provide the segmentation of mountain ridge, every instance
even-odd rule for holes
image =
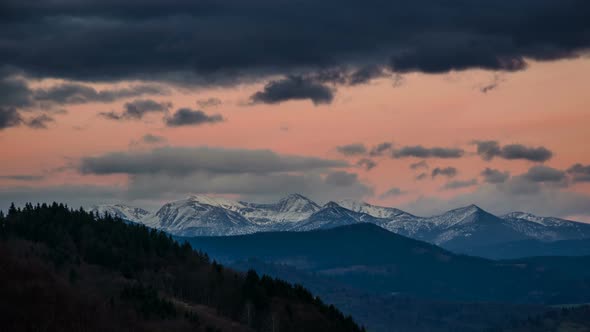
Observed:
[[[202,195],[192,195],[185,199],[166,203],[157,212],[152,214],[131,212],[139,210],[122,204],[112,205],[101,205],[101,209],[94,209],[94,213],[107,213],[179,236],[215,236],[236,235],[275,231],[308,231],[361,223],[371,223],[395,233],[435,244],[464,253],[476,246],[528,240],[553,241],[590,238],[590,225],[578,222],[552,217],[540,217],[526,212],[513,212],[498,217],[473,204],[450,210],[441,214],[428,217],[416,216],[396,208],[372,205],[368,203],[350,200],[340,201],[330,201],[322,206],[299,194],[291,194],[273,203],[252,203]]]

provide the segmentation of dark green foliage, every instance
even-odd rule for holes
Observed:
[[[260,277],[254,273],[243,275],[210,261],[206,254],[193,251],[188,243],[180,244],[164,233],[139,225],[126,223],[120,219],[109,216],[99,217],[81,209],[73,210],[62,204],[53,203],[34,206],[27,203],[22,210],[12,205],[6,216],[0,216],[0,234],[4,242],[27,241],[44,248],[40,258],[63,272],[72,287],[84,287],[85,277],[80,277],[78,269],[80,265],[96,267],[116,276],[109,276],[109,280],[120,279],[117,283],[127,285],[119,290],[119,298],[104,294],[107,307],[115,308],[123,303],[131,303],[145,319],[168,319],[176,317],[185,318],[195,326],[205,325],[193,310],[193,305],[198,304],[214,309],[215,314],[234,322],[246,324],[258,331],[270,331],[268,322],[272,322],[272,327],[281,324],[281,331],[325,331],[363,331],[353,321],[334,308],[327,306],[302,287],[264,276]],[[177,315],[178,305],[185,314]],[[216,331],[214,324],[207,324]]]
[[[121,299],[131,301],[135,303],[145,318],[148,319],[155,317],[163,319],[173,318],[176,317],[176,310],[172,302],[161,298],[155,288],[147,286],[138,283],[124,288],[121,293]]]

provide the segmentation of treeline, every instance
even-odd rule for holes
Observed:
[[[91,293],[112,308],[126,308],[127,304],[135,310],[142,321],[184,319],[190,323],[191,330],[218,331],[224,328],[206,324],[207,316],[223,317],[229,322],[256,331],[323,331],[365,331],[333,306],[327,305],[302,287],[265,276],[260,277],[253,271],[243,274],[227,269],[213,261],[205,253],[193,251],[189,244],[180,244],[165,233],[139,225],[127,223],[116,217],[95,215],[81,209],[73,210],[62,204],[26,204],[22,209],[11,205],[6,214],[0,211],[0,238],[6,252],[15,255],[34,256],[26,262],[40,261],[50,267],[55,276],[45,278],[44,289],[59,276],[70,283],[68,287],[82,294]],[[17,279],[6,279],[11,285],[3,284],[2,287],[29,287]],[[7,269],[16,264],[24,264],[21,258],[0,262]],[[50,296],[42,298],[49,307],[55,299]],[[8,313],[0,311],[0,321],[7,319]],[[11,326],[18,327],[18,321],[13,314]],[[233,330],[227,324],[226,331]],[[37,308],[44,303],[35,303]]]
[[[540,315],[532,316],[525,320],[511,322],[509,327],[503,328],[491,329],[487,332],[548,332],[571,331],[590,331],[590,306],[585,305],[574,307],[565,307],[548,311]]]

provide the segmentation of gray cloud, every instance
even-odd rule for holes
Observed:
[[[164,143],[167,141],[165,137],[151,134],[147,134],[142,137],[142,141],[145,143],[150,144],[155,144]]]
[[[45,177],[41,175],[20,174],[15,174],[17,175],[0,175],[0,179],[10,180],[19,181],[38,181],[44,179]]]
[[[211,97],[210,98],[196,101],[197,106],[198,106],[201,108],[216,107],[221,105],[223,103],[222,102],[219,98]]]
[[[152,84],[141,84],[123,88],[117,88],[98,90],[90,86],[76,83],[63,83],[46,88],[42,88],[32,91],[32,99],[41,102],[47,102],[59,104],[81,104],[94,102],[107,103],[126,98],[136,97],[144,95],[165,95],[169,94],[169,90],[158,85]]]
[[[401,189],[397,187],[393,187],[380,195],[380,198],[383,199],[387,198],[394,197],[406,194],[406,192]]]
[[[417,175],[415,179],[419,181],[422,180],[426,179],[428,176],[428,174],[424,172],[422,173],[421,173],[418,175]]]
[[[141,119],[145,113],[154,112],[166,112],[173,105],[169,102],[157,102],[153,100],[149,99],[138,99],[131,102],[127,102],[124,106],[125,110],[123,114],[126,117],[138,119]]]
[[[268,150],[245,150],[202,147],[194,148],[160,147],[147,152],[121,152],[111,153],[96,157],[83,158],[80,162],[79,169],[81,173],[102,175],[117,174],[126,174],[130,177],[127,193],[131,198],[156,198],[160,195],[185,195],[189,193],[232,194],[245,198],[260,199],[275,198],[280,195],[292,192],[299,192],[320,199],[339,199],[350,198],[359,199],[367,195],[372,195],[373,189],[359,180],[357,174],[341,171],[341,169],[351,166],[345,161],[298,156],[280,155]]]
[[[173,105],[169,102],[157,102],[153,100],[149,99],[138,99],[124,104],[124,110],[122,113],[110,112],[102,112],[98,114],[108,119],[115,120],[139,120],[143,118],[145,114],[152,113],[164,113],[168,111]]]
[[[325,183],[336,186],[349,186],[357,182],[358,178],[357,174],[343,171],[336,171],[328,174],[325,179]]]
[[[531,195],[536,194],[542,191],[543,187],[542,183],[536,182],[529,179],[522,175],[518,175],[511,178],[504,183],[498,184],[498,188],[505,192],[515,195]]]
[[[32,116],[27,119],[22,117],[20,112],[16,109],[12,107],[10,108],[6,108],[0,107],[0,130],[7,129],[12,127],[16,127],[21,125],[25,125],[30,128],[35,129],[43,129],[47,128],[47,123],[55,122],[54,118],[46,114],[41,114]]]
[[[418,145],[419,146],[409,146],[403,147],[394,151],[392,155],[395,158],[415,157],[418,158],[440,158],[444,159],[457,158],[461,158],[464,154],[464,150],[457,148],[446,148],[440,147],[426,148],[422,146]]]
[[[15,108],[8,108],[0,107],[0,130],[1,130],[20,125],[23,121],[21,116]]]
[[[491,91],[497,89],[501,82],[505,81],[504,80],[502,76],[498,74],[495,74],[491,82],[481,87],[480,88],[480,92],[486,94]]]
[[[374,160],[367,158],[363,158],[359,160],[356,165],[360,167],[364,167],[367,171],[374,169],[373,168],[377,166],[377,164]]]
[[[149,198],[162,194],[171,196],[178,195],[183,196],[187,193],[222,194],[238,195],[242,199],[249,199],[259,201],[272,201],[279,197],[290,193],[297,192],[314,199],[321,201],[340,199],[359,199],[363,197],[372,195],[373,189],[369,186],[360,182],[354,175],[337,173],[331,173],[324,177],[314,173],[285,173],[257,174],[247,173],[221,174],[202,172],[198,172],[187,176],[178,177],[164,174],[148,175],[135,175],[130,177],[128,195],[133,198]]]
[[[590,196],[583,194],[564,190],[558,187],[546,186],[531,182],[518,176],[516,176],[501,184],[485,184],[472,191],[446,199],[425,196],[399,207],[409,212],[419,215],[435,215],[453,208],[475,204],[492,213],[499,215],[515,211],[525,211],[544,216],[552,216],[565,218],[582,215],[590,216]],[[530,190],[532,185],[535,190]]]
[[[445,184],[442,188],[444,190],[452,190],[470,187],[476,186],[478,183],[477,179],[472,179],[470,180],[457,180],[451,181]]]
[[[308,99],[312,101],[314,105],[325,104],[331,103],[334,97],[332,89],[322,84],[309,79],[298,76],[290,76],[280,80],[271,81],[265,85],[264,89],[252,95],[250,99],[254,103],[275,104],[291,100],[303,100]]]
[[[201,171],[213,173],[258,173],[262,174],[278,172],[306,171],[345,167],[350,166],[345,161],[296,156],[280,155],[268,150],[245,150],[202,147],[192,148],[170,147],[160,147],[147,152],[115,152],[96,157],[87,157],[82,159],[80,165],[80,171],[85,174],[149,174],[164,173],[172,175],[181,175]]]
[[[348,85],[354,85],[365,84],[369,82],[374,79],[384,77],[391,75],[383,67],[376,65],[368,65],[363,67],[362,67],[350,74],[348,81]]]
[[[373,147],[369,153],[369,155],[374,157],[383,155],[386,152],[392,149],[393,145],[392,143],[388,142],[383,142]]]
[[[528,180],[534,182],[561,182],[566,180],[566,172],[546,166],[538,165],[540,166],[534,166],[529,169],[523,176]]]
[[[422,161],[414,163],[413,162],[410,166],[410,169],[414,170],[421,169],[428,169],[429,167],[428,163],[424,160],[422,160]]]
[[[487,168],[481,172],[481,176],[484,177],[484,181],[487,183],[504,183],[510,176],[510,172],[507,171],[503,172],[499,170],[488,168]]]
[[[572,176],[573,183],[574,182],[590,182],[590,165],[586,165],[586,166],[578,163],[569,168],[568,167],[567,173]]]
[[[544,162],[552,158],[553,154],[551,151],[544,147],[529,147],[519,144],[513,144],[502,146],[496,141],[476,141],[473,143],[477,145],[477,154],[481,156],[484,160],[489,161],[496,157],[511,160],[521,159],[536,162]]]
[[[212,124],[224,121],[224,118],[219,114],[215,114],[209,115],[199,110],[194,110],[187,108],[181,108],[176,111],[173,115],[165,119],[166,125],[170,127],[175,127],[193,125]]]
[[[42,114],[34,116],[26,121],[27,126],[34,129],[45,129],[47,128],[47,124],[50,123],[55,122],[54,118],[46,114]]]
[[[340,153],[347,156],[351,156],[362,155],[366,154],[367,150],[367,149],[364,144],[360,143],[354,143],[352,144],[344,145],[336,147],[336,150]]]
[[[11,76],[2,77],[2,73],[0,73],[0,109],[4,108],[8,109],[26,107],[30,105],[31,101],[30,97],[32,92],[27,83],[23,79]]]
[[[454,167],[449,167],[443,168],[435,167],[437,168],[433,169],[431,174],[432,178],[434,178],[440,175],[449,178],[455,177],[458,174],[458,170]]]

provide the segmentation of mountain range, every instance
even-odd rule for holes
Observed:
[[[522,212],[515,212],[500,216],[494,215],[475,205],[454,209],[437,216],[425,217],[416,216],[395,208],[375,206],[367,203],[348,200],[328,203],[320,205],[299,194],[291,194],[274,203],[261,204],[200,195],[192,195],[185,199],[167,203],[154,213],[124,204],[106,205],[95,206],[92,211],[99,214],[110,214],[131,222],[141,223],[149,227],[159,229],[176,236],[192,237],[197,236],[221,236],[249,234],[263,232],[277,232],[288,231],[297,232],[332,228],[361,223],[368,223],[376,225],[394,233],[431,243],[454,251],[468,253],[476,248],[484,247],[491,248],[497,245],[522,241],[535,241],[541,243],[569,240],[577,240],[590,238],[590,224],[550,217],[541,217]]]
[[[193,248],[205,252],[213,258],[227,264],[254,259],[270,264],[289,266],[314,275],[332,278],[351,287],[379,294],[391,294],[450,301],[475,301],[523,303],[584,303],[589,297],[590,257],[548,257],[498,261],[453,253],[435,245],[396,234],[370,223],[357,224],[306,232],[266,232],[246,235],[178,238],[180,242],[188,241]]]

